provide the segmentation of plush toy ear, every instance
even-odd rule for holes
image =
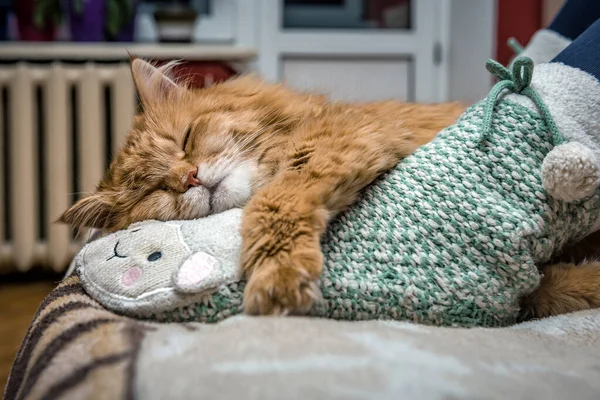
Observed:
[[[131,68],[133,79],[141,101],[144,107],[151,107],[175,96],[179,96],[185,92],[185,88],[177,84],[173,78],[169,76],[170,71],[177,63],[169,63],[159,68],[155,67],[149,63],[139,58],[134,58],[131,62]]]
[[[183,263],[175,272],[173,278],[173,283],[176,289],[182,292],[189,293],[197,293],[215,286],[215,281],[211,277],[218,273],[219,264],[216,258],[209,254],[204,252],[196,252],[183,262]]]
[[[193,254],[184,261],[181,266],[176,269],[172,277],[172,282],[175,290],[186,293],[200,293],[209,291],[217,288],[223,285],[239,281],[240,277],[236,262],[231,262],[227,260],[220,262],[216,257],[205,252],[200,251]]]

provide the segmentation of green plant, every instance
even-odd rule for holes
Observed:
[[[38,29],[42,29],[46,27],[49,22],[56,26],[60,24],[62,20],[62,9],[61,0],[35,0],[34,5],[34,24]]]
[[[105,26],[106,32],[109,38],[113,38],[117,36],[122,27],[128,25],[134,16],[133,13],[133,0],[107,0],[106,5],[106,13]]]

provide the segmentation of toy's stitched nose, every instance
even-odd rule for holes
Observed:
[[[192,187],[196,187],[201,185],[201,183],[197,176],[198,169],[196,167],[195,169],[189,170],[187,176],[187,178],[185,184],[186,188]]]

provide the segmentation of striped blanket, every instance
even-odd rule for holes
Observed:
[[[133,398],[134,362],[143,336],[147,330],[152,328],[140,322],[116,315],[106,310],[86,295],[77,275],[63,281],[41,304],[27,332],[15,359],[5,390],[5,399],[49,399],[62,398],[67,394],[73,398],[85,399],[90,398]]]
[[[218,324],[164,324],[148,323],[119,316],[105,310],[86,295],[77,275],[65,280],[44,300],[34,318],[15,360],[5,392],[5,399],[212,399],[396,399],[404,397],[426,399],[457,398],[503,399],[507,398],[582,399],[599,399],[600,389],[600,312],[584,312],[498,329],[457,329],[426,327],[403,322],[376,321],[350,322],[302,318],[254,318],[238,316]]]

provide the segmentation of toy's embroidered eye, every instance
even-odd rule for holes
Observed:
[[[190,136],[191,134],[192,128],[191,126],[187,128],[186,134],[184,140],[182,149],[183,149],[184,153]]]
[[[162,257],[162,253],[159,251],[151,253],[148,257],[147,260],[151,262],[155,261],[161,258]]]

